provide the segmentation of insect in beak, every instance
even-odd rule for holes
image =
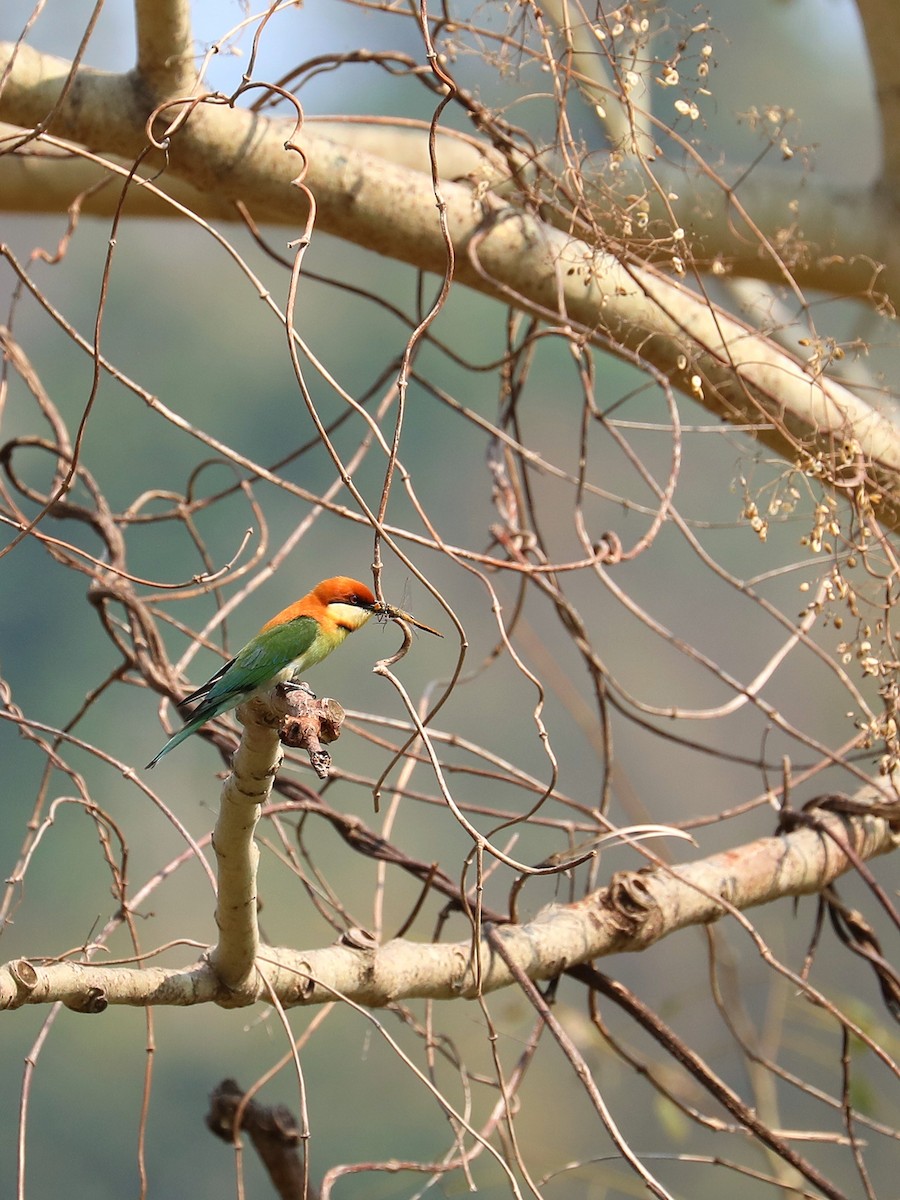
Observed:
[[[399,619],[421,630],[442,638],[443,636],[440,632],[426,625],[396,606],[385,603],[381,606],[381,613],[391,619]]]

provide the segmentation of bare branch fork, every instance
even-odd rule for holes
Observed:
[[[185,1006],[207,1002],[233,1008],[275,996],[284,1007],[320,1004],[341,996],[363,1005],[378,1007],[413,997],[436,999],[472,998],[513,984],[519,972],[534,980],[549,980],[571,968],[611,954],[643,950],[679,929],[714,922],[731,912],[787,897],[815,894],[858,863],[896,849],[900,836],[896,820],[881,816],[817,814],[818,828],[800,828],[680,866],[619,873],[609,885],[572,904],[547,906],[531,923],[495,927],[504,947],[500,956],[487,933],[477,942],[421,944],[397,938],[379,947],[363,930],[349,931],[333,946],[306,951],[260,945],[255,906],[258,853],[252,836],[281,754],[275,730],[249,723],[226,785],[214,839],[219,869],[218,942],[202,960],[186,968],[131,968],[68,962],[11,961],[0,968],[0,1009],[59,1002],[78,1012],[102,1012],[109,1004]],[[878,804],[878,796],[869,788],[858,802]]]
[[[230,993],[230,1003],[253,1002],[260,997],[261,980],[255,976],[261,949],[257,919],[259,850],[253,836],[264,807],[269,801],[274,779],[282,761],[279,735],[294,745],[303,745],[320,774],[327,755],[319,742],[336,739],[343,712],[335,701],[318,701],[296,688],[288,692],[282,683],[271,690],[269,702],[255,698],[239,709],[237,715],[243,726],[243,734],[221,793],[220,810],[212,840],[217,862],[218,879],[216,917],[220,938],[207,957],[214,975]],[[285,735],[284,720],[290,717],[290,731]]]

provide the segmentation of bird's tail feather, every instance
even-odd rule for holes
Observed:
[[[151,769],[156,766],[162,757],[178,745],[194,732],[203,722],[190,722],[170,737],[158,754],[147,764],[147,769]]]

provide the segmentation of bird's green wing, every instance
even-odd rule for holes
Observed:
[[[199,703],[185,719],[185,725],[172,736],[147,767],[152,768],[165,755],[208,721],[238,705],[258,688],[263,686],[308,651],[317,636],[318,624],[313,618],[302,616],[259,634],[246,645],[233,660],[227,663],[201,687],[185,699],[182,704]]]
[[[310,617],[300,617],[257,635],[194,696],[203,701],[192,715],[192,722],[203,713],[204,721],[240,703],[242,699],[272,679],[307,651],[314,640],[318,629],[316,621]]]

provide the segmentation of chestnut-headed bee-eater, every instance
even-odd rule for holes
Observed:
[[[203,685],[183,700],[182,704],[197,704],[183,727],[170,738],[147,767],[153,768],[162,757],[211,719],[240,705],[254,694],[267,691],[279,683],[298,680],[301,674],[318,663],[339,646],[349,634],[363,625],[374,615],[403,619],[429,632],[439,634],[393,606],[379,602],[367,585],[348,577],[338,576],[321,582],[309,593],[276,615],[228,662]]]

